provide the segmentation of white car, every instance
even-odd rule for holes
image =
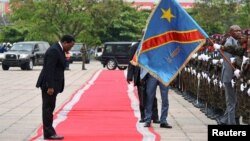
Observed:
[[[103,52],[103,47],[96,47],[94,53],[94,55],[95,59],[99,60]]]

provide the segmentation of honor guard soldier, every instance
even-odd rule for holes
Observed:
[[[87,49],[85,44],[83,44],[80,51],[82,54],[82,70],[86,70],[85,65],[87,53]]]
[[[230,35],[226,40],[225,44],[222,46],[218,44],[214,44],[214,48],[218,50],[220,49],[224,51],[223,55],[224,57],[221,79],[223,84],[224,84],[225,91],[226,109],[225,113],[221,118],[217,120],[218,124],[235,125],[236,123],[235,119],[236,113],[237,96],[236,95],[235,90],[232,85],[232,80],[234,76],[239,77],[239,70],[235,70],[230,61],[232,57],[239,56],[243,56],[244,53],[246,49],[243,49],[240,44],[241,32],[241,28],[237,25],[232,25],[230,28]]]

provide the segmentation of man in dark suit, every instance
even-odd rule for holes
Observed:
[[[137,86],[137,90],[139,99],[139,107],[141,115],[141,119],[140,122],[144,122],[145,115],[144,108],[145,110],[146,100],[146,76],[145,78],[141,80],[140,77],[140,68],[139,66],[135,66],[130,63],[128,64],[127,77],[127,82],[130,83],[133,79],[134,83],[134,86]],[[160,123],[158,113],[157,103],[157,99],[155,96],[153,104],[153,113],[152,115],[153,123]],[[139,45],[140,41],[133,45],[129,51],[129,58],[131,61]]]
[[[225,94],[226,108],[225,112],[223,116],[217,119],[218,124],[223,125],[236,125],[236,113],[237,95],[235,91],[235,88],[233,88],[231,81],[236,75],[237,79],[239,76],[237,75],[239,75],[236,70],[234,70],[233,66],[229,60],[230,60],[235,57],[242,58],[245,52],[246,52],[246,48],[242,48],[240,40],[242,36],[241,29],[238,25],[233,25],[231,26],[230,27],[230,35],[226,40],[224,45],[223,46],[216,44],[214,44],[214,48],[223,50],[224,54],[223,62],[223,66],[221,76],[221,80],[224,84]],[[237,62],[232,63],[235,65],[236,63]]]
[[[38,89],[40,86],[42,93],[42,111],[43,129],[44,139],[55,140],[61,140],[65,138],[62,136],[57,135],[55,130],[53,127],[53,112],[55,108],[57,94],[63,92],[64,86],[64,79],[65,61],[66,63],[65,56],[65,52],[69,51],[72,47],[74,45],[75,41],[74,37],[73,37],[69,35],[64,35],[59,42],[58,42],[54,44],[46,51],[44,61],[43,68],[39,76],[36,86]]]

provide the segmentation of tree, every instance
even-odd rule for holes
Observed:
[[[243,27],[249,26],[249,4],[248,0],[237,1],[233,0],[227,0],[227,2],[224,1],[226,0],[201,0],[201,2],[199,2],[195,3],[194,7],[191,11],[190,13],[196,20],[204,29],[208,34],[220,33],[224,33],[228,31],[229,26],[234,25],[232,24],[237,24]]]
[[[0,39],[1,41],[13,43],[13,42],[25,40],[24,39],[26,33],[24,30],[23,32],[11,27],[6,27],[1,30],[2,34],[1,33]]]
[[[145,27],[146,25],[146,21],[148,18],[151,11],[145,10],[140,11],[127,5],[124,5],[124,6],[121,13],[118,18],[113,20],[111,25],[108,28],[109,37],[108,35],[104,40],[109,41],[137,41],[137,40],[142,38],[142,31]]]
[[[97,45],[102,43],[104,42],[106,37],[109,36],[108,31],[107,33],[107,28],[111,25],[113,20],[115,19],[120,15],[123,4],[121,1],[117,0],[106,0],[104,1],[98,2],[89,6],[89,11],[88,9],[89,14],[91,17],[92,21],[89,26],[89,27],[85,33],[85,35],[88,34],[87,36],[90,37],[87,39],[91,42],[88,42],[93,45]]]
[[[238,18],[240,19],[238,20],[240,25],[241,25],[242,28],[250,28],[250,4],[249,0],[242,0],[241,7],[243,7],[238,10],[239,15],[242,15]]]
[[[15,39],[25,40],[45,40],[51,42],[58,40],[63,34],[70,34],[74,36],[78,42],[83,42],[91,46],[99,45],[106,41],[125,40],[135,40],[139,39],[141,35],[141,31],[144,27],[147,19],[150,12],[140,11],[131,7],[122,1],[120,0],[21,0],[10,0],[10,4],[11,12],[9,16],[12,24],[3,28],[6,33],[11,29],[14,29],[24,37]]]
[[[65,0],[43,0],[39,1],[27,0],[26,1],[12,0],[10,2],[12,11],[11,16],[12,23],[20,29],[27,29],[28,33],[24,40],[34,40],[45,39],[49,41],[54,41],[58,39],[65,34],[70,34],[76,37],[87,28],[88,22],[91,18],[86,11],[87,9],[87,5],[85,0],[75,0],[71,1]]]

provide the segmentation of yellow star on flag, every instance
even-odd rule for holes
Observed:
[[[171,8],[170,8],[167,10],[161,9],[163,13],[164,14],[160,17],[162,18],[166,18],[170,23],[171,21],[171,19],[175,17],[171,12]]]

